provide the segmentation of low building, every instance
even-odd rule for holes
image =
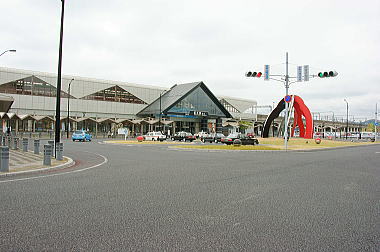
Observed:
[[[120,127],[126,127],[130,129],[130,134],[142,134],[150,130],[161,130],[171,134],[177,131],[189,131],[193,133],[200,131],[221,131],[223,126],[238,120],[247,120],[254,121],[257,117],[253,112],[253,108],[258,105],[256,101],[229,97],[216,97],[203,82],[199,82],[175,85],[171,89],[152,85],[143,85],[117,81],[103,80],[72,76],[63,76],[61,94],[61,114],[62,130],[69,128],[70,130],[85,129],[97,134],[104,134],[115,131]],[[35,132],[54,131],[57,75],[48,73],[7,68],[0,68],[0,93],[12,97],[15,101],[7,114],[0,115],[2,122],[1,126],[3,131],[8,127],[17,132]]]

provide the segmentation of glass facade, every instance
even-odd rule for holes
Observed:
[[[133,103],[138,104],[146,104],[145,102],[133,95],[131,93],[116,85],[114,86],[83,97],[82,99],[93,100],[109,101],[114,102]]]
[[[185,97],[176,104],[170,109],[169,109],[167,113],[180,114],[190,114],[193,112],[202,112],[206,112],[208,116],[225,117],[225,115],[219,108],[215,103],[205,92],[202,88],[198,88]]]
[[[56,96],[56,87],[53,86],[37,77],[33,75],[25,78],[13,81],[0,85],[0,93],[27,95],[39,96],[54,97]],[[70,97],[67,93],[61,90],[61,97],[64,98]],[[74,98],[72,95],[70,98]]]
[[[223,99],[220,100],[220,101],[223,106],[225,107],[228,112],[237,113],[241,113],[241,112],[225,100]]]

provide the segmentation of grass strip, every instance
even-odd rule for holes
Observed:
[[[172,148],[178,148],[195,149],[199,149],[218,150],[282,150],[279,148],[269,146],[257,145],[243,145],[239,146],[227,145],[178,145],[176,146],[172,146]]]

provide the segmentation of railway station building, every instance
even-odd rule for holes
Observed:
[[[200,131],[211,132],[218,132],[236,130],[238,120],[254,121],[257,115],[252,112],[257,105],[257,101],[223,96],[215,96],[203,81],[183,84],[175,84],[170,88],[153,85],[145,85],[116,81],[95,79],[76,76],[63,76],[61,92],[61,123],[62,135],[67,128],[71,131],[79,129],[85,129],[97,136],[111,132],[115,134],[118,128],[129,128],[129,135],[136,135],[143,134],[149,131],[160,130],[167,134],[173,134],[179,131],[187,131],[195,134]],[[1,123],[0,128],[3,132],[9,128],[14,132],[54,132],[57,74],[0,67],[0,97],[12,103],[10,108],[6,107],[1,109],[0,114]]]

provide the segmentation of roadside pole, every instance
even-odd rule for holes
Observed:
[[[285,148],[286,152],[287,151],[288,145],[288,115],[289,117],[288,110],[289,106],[288,102],[285,102],[285,115],[284,132],[284,138],[285,144],[284,142]],[[285,80],[286,96],[284,97],[288,97],[289,82],[288,65],[288,52],[286,52],[286,73]]]
[[[270,74],[270,65],[264,65],[264,81],[274,80],[283,83],[285,86],[286,91],[286,95],[284,99],[285,101],[285,111],[284,134],[284,141],[285,151],[288,147],[288,141],[289,137],[288,130],[289,116],[290,118],[289,107],[289,103],[292,99],[289,95],[289,90],[290,84],[298,82],[307,81],[311,78],[317,77],[322,78],[335,77],[339,74],[335,71],[319,72],[317,75],[309,74],[309,65],[297,66],[297,77],[289,76],[289,72],[288,65],[289,67],[288,56],[288,52],[286,52],[286,71],[285,75],[281,74]],[[262,72],[256,70],[246,71],[245,76],[250,77],[260,78],[263,76]],[[297,79],[294,81],[290,81],[290,79]]]
[[[378,115],[377,108],[377,104],[376,102],[375,115],[375,143],[377,140],[377,113]]]

